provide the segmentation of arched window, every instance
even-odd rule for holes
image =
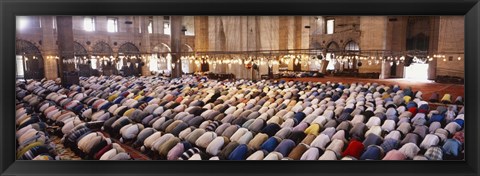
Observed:
[[[44,77],[43,58],[41,53],[39,49],[32,43],[28,41],[24,40],[16,40],[16,62],[17,78],[34,79],[41,79]]]
[[[153,48],[151,58],[149,62],[149,70],[152,72],[158,72],[164,70],[164,71],[168,70],[169,66],[169,63],[168,65],[165,56],[167,55],[165,54],[171,51],[169,46],[167,44],[161,43],[160,45],[156,46]]]
[[[74,42],[74,55],[76,58],[76,62],[74,62],[75,66],[76,69],[80,69],[79,63],[80,64],[86,63],[86,57],[88,54],[85,48],[79,43],[75,41]]]
[[[127,65],[128,68],[126,68],[122,70],[124,75],[129,76],[137,75],[141,74],[140,66],[139,66],[141,62],[140,51],[133,43],[127,42],[120,46],[118,51],[119,55],[128,56],[122,60],[127,63],[122,65]]]
[[[345,51],[348,53],[357,53],[359,50],[359,46],[356,42],[352,40],[353,41],[349,41],[345,46]],[[343,68],[355,68],[353,67],[355,64],[356,66],[359,61],[354,59],[347,64],[348,63],[343,63],[339,65]]]
[[[359,51],[359,46],[356,42],[352,41],[348,42],[345,46],[345,50],[348,51]]]
[[[113,55],[113,51],[112,49],[107,43],[103,42],[98,42],[100,43],[95,44],[93,48],[91,61],[91,65],[92,69],[97,69],[98,67],[101,63],[98,62],[100,62],[100,58],[109,57]]]
[[[186,56],[189,54],[185,54],[185,55],[181,57],[184,59],[181,59],[182,71],[184,73],[190,73],[190,67],[189,56]],[[191,46],[187,44],[183,44],[185,45],[182,48],[182,52],[193,52],[193,50]]]
[[[333,42],[333,41],[329,43],[327,47],[326,60],[330,62],[328,63],[327,67],[327,70],[334,70],[335,68],[336,61],[334,52],[339,50],[339,45],[335,42]]]

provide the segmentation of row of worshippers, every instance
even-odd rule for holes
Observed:
[[[17,159],[54,160],[59,160],[63,159],[54,148],[55,144],[47,139],[49,134],[54,131],[46,131],[49,127],[61,124],[62,128],[58,131],[63,137],[64,146],[70,147],[75,153],[83,158],[105,160],[127,160],[131,158],[119,144],[113,143],[110,138],[106,138],[103,134],[99,132],[100,128],[103,123],[95,122],[83,122],[74,112],[64,109],[65,105],[69,103],[69,100],[65,101],[65,96],[58,97],[56,101],[46,98],[45,94],[51,92],[66,91],[53,82],[44,80],[42,83],[38,82],[32,82],[26,86],[20,82],[17,91],[17,110],[16,114],[17,126],[17,131],[16,133],[19,146],[17,154]]]
[[[463,125],[463,116],[459,116],[458,119],[455,120],[458,121],[461,125],[457,125],[458,124],[457,122],[454,123],[451,123],[448,125],[449,128],[452,130],[448,130],[453,133],[452,131],[454,131],[457,130],[457,128],[461,128],[462,125]],[[185,124],[179,121],[176,121],[177,123],[173,123],[174,125],[171,125],[175,127],[174,125],[181,124],[181,128],[177,128],[177,132],[174,132],[173,134],[177,134],[179,130],[178,129],[184,129],[185,128]],[[167,127],[167,125],[170,125],[171,122],[173,122],[173,120],[167,121],[167,123],[163,123],[164,122],[166,121],[163,119],[156,121],[157,122],[157,124],[160,124],[160,123],[158,123],[160,121],[161,122],[164,124],[164,127]],[[438,128],[438,124],[443,121],[441,119],[434,120],[434,123],[435,125],[430,128],[435,129],[436,126]],[[424,118],[420,118],[421,116],[417,116],[415,117],[417,119],[417,123],[421,123]],[[450,111],[449,112],[452,112],[453,109],[456,109],[456,107],[455,106],[450,106]],[[150,112],[153,111],[153,108],[157,108],[158,106],[152,106],[148,108],[151,109]],[[408,137],[408,139],[412,140],[411,138],[412,138],[413,134],[412,134]],[[416,95],[421,97],[421,92],[419,93],[417,92]],[[410,108],[410,111],[415,111],[415,108]],[[154,127],[157,129],[163,130],[160,127]],[[406,97],[404,99],[410,100],[410,97]],[[436,115],[436,117],[442,117],[443,115]],[[158,109],[163,111],[163,108],[158,108]],[[207,125],[209,123],[211,122],[203,123]],[[187,129],[187,131],[192,131],[190,129]],[[398,87],[395,87],[394,89],[398,89]],[[250,119],[251,122],[253,122],[253,120],[252,119]],[[375,120],[369,119],[372,120],[372,121],[369,122],[373,122]],[[406,118],[400,118],[402,119],[405,120]],[[441,114],[444,114],[443,110]],[[126,117],[123,120],[128,119]],[[413,141],[417,141],[414,138]],[[151,119],[151,118],[146,118],[146,119]],[[197,118],[197,119],[202,119],[202,118]],[[389,124],[394,124],[394,123],[389,123]],[[193,141],[191,143],[194,143],[195,141]],[[170,133],[168,130],[167,133]],[[405,109],[405,107],[403,107],[403,109]],[[432,113],[436,111],[432,111]],[[161,116],[165,116],[165,114]],[[384,125],[384,126],[388,126],[388,125]],[[418,114],[421,115],[422,113]],[[399,108],[401,110],[402,108]],[[439,108],[441,110],[442,108]],[[451,119],[450,119],[450,122],[451,122]],[[246,123],[246,124],[249,124],[249,123]],[[406,127],[406,125],[403,126]],[[434,130],[431,130],[431,131],[434,131]],[[422,136],[425,136],[425,135],[422,135]],[[425,106],[423,106],[425,108]],[[169,108],[167,108],[168,110]],[[155,120],[157,120],[156,118]],[[165,124],[167,124],[166,126]],[[424,145],[426,145],[425,143]],[[449,113],[452,114],[452,113]],[[153,117],[153,116],[150,116]],[[433,118],[432,121],[433,121]],[[401,121],[404,122],[404,121]],[[132,127],[135,128],[135,127]],[[451,129],[454,128],[454,129]],[[390,130],[387,130],[390,131]],[[435,143],[435,142],[432,142]]]
[[[51,145],[51,142],[48,131],[48,125],[40,118],[39,114],[35,112],[35,104],[42,100],[41,98],[32,94],[43,94],[45,90],[40,88],[34,89],[35,85],[40,84],[30,81],[29,91],[26,90],[26,86],[20,82],[17,83],[16,92],[17,98],[15,99],[16,105],[16,115],[15,119],[16,131],[16,159],[21,160],[55,160],[57,153]]]
[[[93,77],[82,80],[82,86],[73,86],[66,90],[49,94],[46,98],[64,102],[65,108],[76,109],[80,119],[104,122],[102,129],[121,138],[125,142],[132,142],[143,151],[153,153],[161,158],[172,159],[272,159],[308,159],[314,159],[318,155],[317,159],[381,159],[389,159],[389,153],[402,153],[403,159],[416,159],[421,149],[426,150],[424,158],[435,149],[441,148],[443,154],[452,155],[448,147],[453,151],[459,151],[463,142],[457,139],[463,132],[458,132],[463,126],[463,108],[458,114],[455,107],[446,108],[429,111],[428,103],[421,101],[421,92],[414,93],[408,89],[402,90],[397,86],[391,87],[374,84],[356,84],[348,85],[327,83],[273,82],[263,81],[255,83],[250,81],[225,82],[198,80],[193,77],[175,80],[148,78],[131,79],[118,77]],[[450,140],[460,141],[458,145],[447,145]],[[412,102],[411,97],[416,97]]]
[[[314,77],[322,77],[323,75],[322,73],[316,72],[299,72],[287,71],[283,71],[278,74],[283,78],[297,78]]]

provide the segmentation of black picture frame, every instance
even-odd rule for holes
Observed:
[[[0,114],[0,169],[1,175],[160,175],[273,175],[277,176],[286,175],[355,175],[360,176],[387,175],[398,175],[473,176],[479,174],[479,120],[479,79],[480,40],[479,36],[480,26],[480,4],[478,0],[326,0],[319,1],[303,0],[263,0],[259,1],[247,0],[205,0],[201,1],[187,0],[163,0],[159,1],[143,0],[111,0],[99,1],[89,0],[85,1],[79,0],[0,0],[1,19],[0,24],[2,44],[0,48],[1,57],[0,62]],[[466,132],[465,161],[189,161],[185,162],[177,161],[16,161],[14,156],[15,152],[15,128],[14,124],[15,110],[15,66],[15,15],[465,15],[465,88],[466,96],[465,101],[466,107]]]

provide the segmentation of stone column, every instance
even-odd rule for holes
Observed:
[[[56,18],[57,20],[58,40],[59,60],[60,66],[59,68],[63,86],[67,86],[73,84],[78,84],[79,82],[78,73],[76,72],[75,67],[73,63],[63,63],[63,60],[72,59],[74,58],[74,51],[73,42],[74,44],[73,35],[72,20],[72,16],[57,16]]]
[[[147,24],[146,26],[145,18],[147,17],[143,16],[139,16],[134,18],[135,19],[139,19],[134,22],[135,23],[136,21],[136,26],[142,26],[140,27],[141,31],[141,38],[140,40],[143,48],[145,48],[140,50],[144,52],[149,54],[144,56],[148,57],[147,58],[152,56],[152,48],[150,41],[150,36],[148,33]],[[142,68],[142,76],[150,76],[151,74],[148,59],[146,59],[147,61]],[[138,33],[139,30],[138,29],[134,31],[134,33]]]
[[[431,57],[438,51],[439,43],[439,38],[440,32],[439,34],[440,26],[440,17],[438,16],[436,17],[431,17],[430,24],[430,28],[432,29],[429,36],[430,36],[429,47],[429,51],[428,55]],[[431,80],[435,80],[436,78],[437,64],[437,59],[434,59],[427,64],[429,64],[428,71],[428,79]]]
[[[390,62],[380,62],[381,68],[381,72],[379,78],[381,79],[385,79],[390,78],[390,75],[391,67],[389,63]]]
[[[179,62],[181,55],[179,52],[181,51],[181,45],[182,25],[181,27],[183,17],[181,16],[173,16],[172,15],[170,25],[171,23],[171,36],[170,34],[171,40],[171,50],[173,54],[172,55],[172,63],[174,63],[176,68],[172,68],[172,78],[176,78],[181,77],[182,74],[181,67],[182,69],[180,60]]]
[[[386,49],[388,30],[388,18],[385,16],[360,16],[360,28],[361,32],[360,39],[360,50],[384,50]],[[363,65],[359,69],[359,73],[366,73],[379,72],[383,75],[379,76],[384,79],[389,77],[390,72],[386,73],[384,69],[386,65],[375,65],[377,64],[368,65],[368,61],[363,63]]]
[[[44,71],[46,79],[51,80],[58,78],[59,76],[57,73],[57,66],[58,60],[52,57],[57,54],[57,48],[55,44],[55,38],[53,26],[52,24],[55,17],[49,16],[43,16],[41,17],[43,26],[42,25],[42,29],[43,37],[42,35],[43,51]]]
[[[464,31],[464,16],[442,16],[439,20],[438,52],[443,55],[445,55],[445,62],[443,58],[438,58],[436,62],[436,67],[435,76],[452,76],[464,78],[465,73],[464,53],[464,38],[465,40]],[[460,57],[460,60],[457,58]]]

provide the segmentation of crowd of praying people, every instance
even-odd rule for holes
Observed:
[[[60,160],[51,140],[52,135],[59,136],[63,145],[85,160],[131,160],[136,159],[121,146],[127,145],[154,160],[462,160],[464,156],[464,111],[463,98],[459,96],[454,101],[449,93],[441,96],[435,93],[427,99],[421,91],[395,85],[383,85],[375,83],[358,83],[309,82],[274,80],[227,80],[221,81],[199,76],[184,76],[175,79],[159,76],[125,77],[117,76],[81,77],[78,85],[62,87],[58,80],[39,80],[17,81],[16,96],[16,118],[17,160]],[[433,108],[431,103],[443,103]]]

